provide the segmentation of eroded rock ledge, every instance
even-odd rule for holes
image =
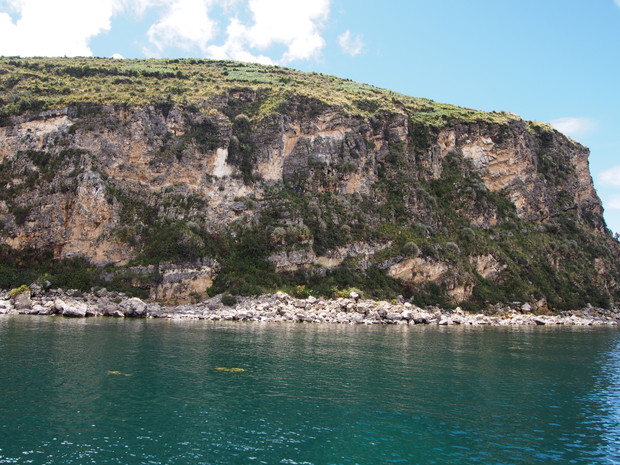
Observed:
[[[233,306],[223,305],[221,295],[196,304],[166,306],[102,289],[92,293],[57,290],[25,292],[13,297],[4,291],[0,292],[0,315],[21,314],[46,315],[58,315],[68,317],[96,317],[100,316],[146,318],[189,319],[217,321],[252,321],[308,323],[429,325],[502,326],[525,325],[559,325],[588,326],[617,325],[620,320],[620,308],[604,309],[590,307],[585,309],[551,315],[533,314],[528,304],[515,304],[495,307],[493,312],[485,314],[474,314],[465,312],[459,308],[452,310],[445,310],[435,307],[420,308],[409,303],[363,300],[353,292],[349,298],[329,299],[311,297],[298,299],[281,292],[275,294],[240,298]]]

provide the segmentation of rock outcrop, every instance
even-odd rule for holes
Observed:
[[[620,248],[606,227],[588,168],[588,150],[546,125],[524,121],[514,115],[477,112],[351,84],[332,78],[229,62],[159,63],[171,73],[158,72],[161,84],[219,83],[201,98],[150,88],[149,101],[123,102],[118,95],[129,95],[154,76],[128,62],[112,65],[106,61],[56,61],[2,59],[2,84],[15,98],[0,119],[0,239],[6,270],[31,270],[38,276],[49,275],[59,286],[76,279],[83,288],[96,283],[128,290],[166,302],[191,302],[219,292],[254,294],[283,287],[305,286],[325,295],[350,286],[364,287],[374,295],[402,294],[418,303],[468,303],[478,307],[502,301],[547,299],[555,309],[577,308],[588,304],[608,306],[620,298]],[[79,76],[81,87],[73,89],[48,88],[49,101],[30,105],[14,78],[26,83],[34,75],[51,81]],[[234,69],[262,76],[266,81],[233,80],[226,73]],[[88,83],[113,86],[95,101],[88,93]],[[305,83],[304,78],[333,90],[328,97]],[[70,263],[64,276],[50,269],[51,263]],[[288,87],[289,79],[297,79],[297,87]],[[278,76],[283,85],[268,84]]]

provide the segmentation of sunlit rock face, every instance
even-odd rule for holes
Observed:
[[[40,111],[27,111],[4,118],[0,127],[0,241],[14,257],[22,251],[43,251],[50,260],[81,258],[98,267],[146,266],[129,281],[148,290],[151,297],[167,301],[190,301],[217,289],[238,285],[238,280],[221,280],[241,267],[242,257],[257,259],[296,284],[328,277],[344,268],[355,271],[363,280],[372,270],[401,284],[403,293],[432,296],[436,289],[449,303],[494,300],[494,295],[533,301],[553,292],[562,302],[562,287],[577,288],[584,300],[592,289],[611,303],[619,293],[618,246],[604,225],[601,202],[594,189],[588,166],[588,149],[543,124],[527,122],[512,115],[470,114],[465,111],[430,121],[431,109],[390,96],[390,108],[357,110],[290,92],[279,107],[261,99],[261,93],[241,85],[191,104],[76,104]],[[553,272],[559,281],[545,291],[542,284]]]

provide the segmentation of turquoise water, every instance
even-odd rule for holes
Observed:
[[[67,464],[452,464],[531,464],[535,463],[598,464],[620,463],[620,332],[614,329],[468,328],[231,323],[148,320],[80,319],[14,316],[0,318],[0,463]],[[217,370],[239,368],[246,371]]]

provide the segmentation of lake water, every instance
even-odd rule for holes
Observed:
[[[522,464],[545,463],[578,464],[620,464],[620,331],[610,328],[484,328],[320,325],[261,323],[213,323],[194,321],[89,319],[72,320],[59,317],[0,316],[0,463],[35,464],[379,464]]]

